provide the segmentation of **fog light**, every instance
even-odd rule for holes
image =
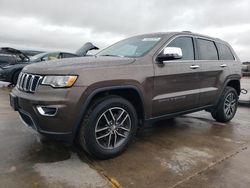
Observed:
[[[40,114],[44,116],[55,116],[57,113],[58,109],[54,107],[39,106],[37,106],[37,109]]]

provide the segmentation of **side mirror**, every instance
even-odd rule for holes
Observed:
[[[177,47],[167,47],[158,55],[157,60],[159,62],[161,62],[169,60],[181,59],[183,56],[182,49]]]

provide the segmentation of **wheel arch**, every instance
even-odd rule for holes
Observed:
[[[240,95],[241,91],[241,87],[240,80],[234,79],[230,80],[229,80],[226,85],[227,86],[229,86],[235,89],[236,90],[238,95]]]
[[[241,90],[240,81],[240,77],[241,79],[240,75],[233,75],[229,77],[227,77],[227,78],[224,82],[224,84],[223,84],[218,96],[218,97],[214,105],[215,108],[217,106],[225,88],[229,86],[235,88],[237,92],[238,95],[240,95]]]
[[[74,138],[75,138],[79,130],[85,114],[87,110],[95,100],[110,95],[116,95],[126,99],[127,100],[135,107],[139,120],[140,124],[142,124],[145,118],[145,114],[144,107],[145,107],[144,103],[144,99],[142,94],[138,87],[137,87],[133,85],[127,85],[125,86],[114,86],[104,87],[96,89],[89,94],[84,102],[79,114],[76,124],[73,131]]]

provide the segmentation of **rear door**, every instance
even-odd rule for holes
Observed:
[[[225,61],[219,60],[219,55],[218,51],[224,50],[220,46],[216,46],[215,42],[211,40],[201,38],[197,38],[196,41],[198,52],[198,56],[202,71],[201,75],[202,77],[201,81],[200,96],[200,106],[204,106],[213,104],[215,103],[223,84],[226,76],[228,75],[230,71],[227,60]]]
[[[162,64],[155,62],[154,66],[155,72],[154,84],[153,99],[153,117],[160,116],[171,113],[179,112],[191,109],[198,107],[199,103],[200,75],[199,72],[201,71],[199,63],[195,61],[195,54],[194,41],[192,37],[188,36],[179,36],[171,41],[167,46],[170,47],[178,47],[182,49],[183,55],[182,59],[176,60],[166,61]]]

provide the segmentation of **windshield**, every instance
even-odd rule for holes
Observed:
[[[139,57],[144,55],[152,49],[161,39],[162,38],[158,35],[156,36],[146,36],[134,37],[126,39],[116,43],[113,45],[105,49],[96,55],[103,56],[109,56],[128,57]]]
[[[48,53],[40,53],[36,55],[35,55],[30,58],[30,61],[35,61],[39,60],[40,61],[43,56],[47,54]]]

